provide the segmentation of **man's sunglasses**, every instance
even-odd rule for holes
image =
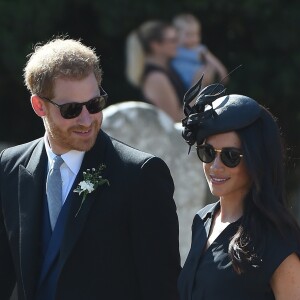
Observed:
[[[208,144],[202,144],[204,145],[199,145],[196,147],[197,153],[198,156],[201,161],[205,163],[211,163],[216,157],[216,152],[220,153],[220,158],[223,164],[229,168],[233,168],[237,166],[240,162],[242,157],[243,157],[241,150],[236,148],[231,147],[227,147],[220,149],[214,149],[212,145]]]
[[[70,119],[75,118],[79,116],[82,110],[83,106],[86,106],[87,109],[90,114],[94,114],[98,113],[104,109],[106,105],[108,95],[107,94],[103,89],[104,88],[100,87],[101,95],[94,98],[86,102],[81,103],[75,102],[63,104],[60,105],[45,97],[39,97],[49,102],[59,108],[62,117],[66,119]]]

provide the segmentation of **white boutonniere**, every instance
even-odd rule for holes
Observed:
[[[107,179],[103,178],[101,174],[103,170],[106,166],[103,164],[101,164],[98,169],[92,168],[93,169],[88,169],[84,172],[83,173],[83,178],[84,180],[80,182],[74,192],[79,193],[79,195],[83,194],[83,197],[79,208],[75,216],[76,217],[81,209],[84,202],[88,194],[92,193],[97,187],[102,185],[105,184],[109,185],[109,181]]]

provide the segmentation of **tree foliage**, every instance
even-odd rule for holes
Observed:
[[[192,12],[202,21],[204,43],[222,60],[229,70],[240,64],[244,66],[232,75],[228,88],[229,92],[249,95],[269,108],[278,118],[288,144],[293,151],[289,153],[294,157],[300,157],[299,129],[300,125],[300,108],[297,89],[300,66],[300,44],[299,40],[300,28],[298,23],[300,7],[300,2],[285,0],[242,0],[237,2],[224,0],[213,1],[205,0],[151,0],[147,1],[133,0],[47,0],[43,1],[31,0],[1,0],[0,5],[0,18],[1,50],[0,67],[1,108],[0,115],[1,124],[0,131],[0,140],[15,143],[25,142],[44,133],[41,121],[34,115],[29,102],[29,94],[24,87],[22,75],[27,56],[37,42],[43,42],[59,34],[67,34],[73,38],[81,38],[83,42],[95,48],[101,57],[104,74],[104,85],[110,96],[110,103],[114,103],[137,98],[137,93],[128,83],[124,76],[124,44],[126,35],[143,21],[154,18],[170,21],[175,14],[183,12]]]

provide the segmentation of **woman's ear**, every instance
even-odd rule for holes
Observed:
[[[45,116],[46,114],[46,108],[44,102],[40,97],[36,95],[32,95],[31,98],[31,104],[34,111],[39,117]]]

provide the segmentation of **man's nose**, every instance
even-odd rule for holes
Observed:
[[[87,109],[85,105],[82,108],[82,110],[78,118],[79,122],[79,124],[83,126],[88,127],[91,125],[92,121],[93,120],[91,115]]]

